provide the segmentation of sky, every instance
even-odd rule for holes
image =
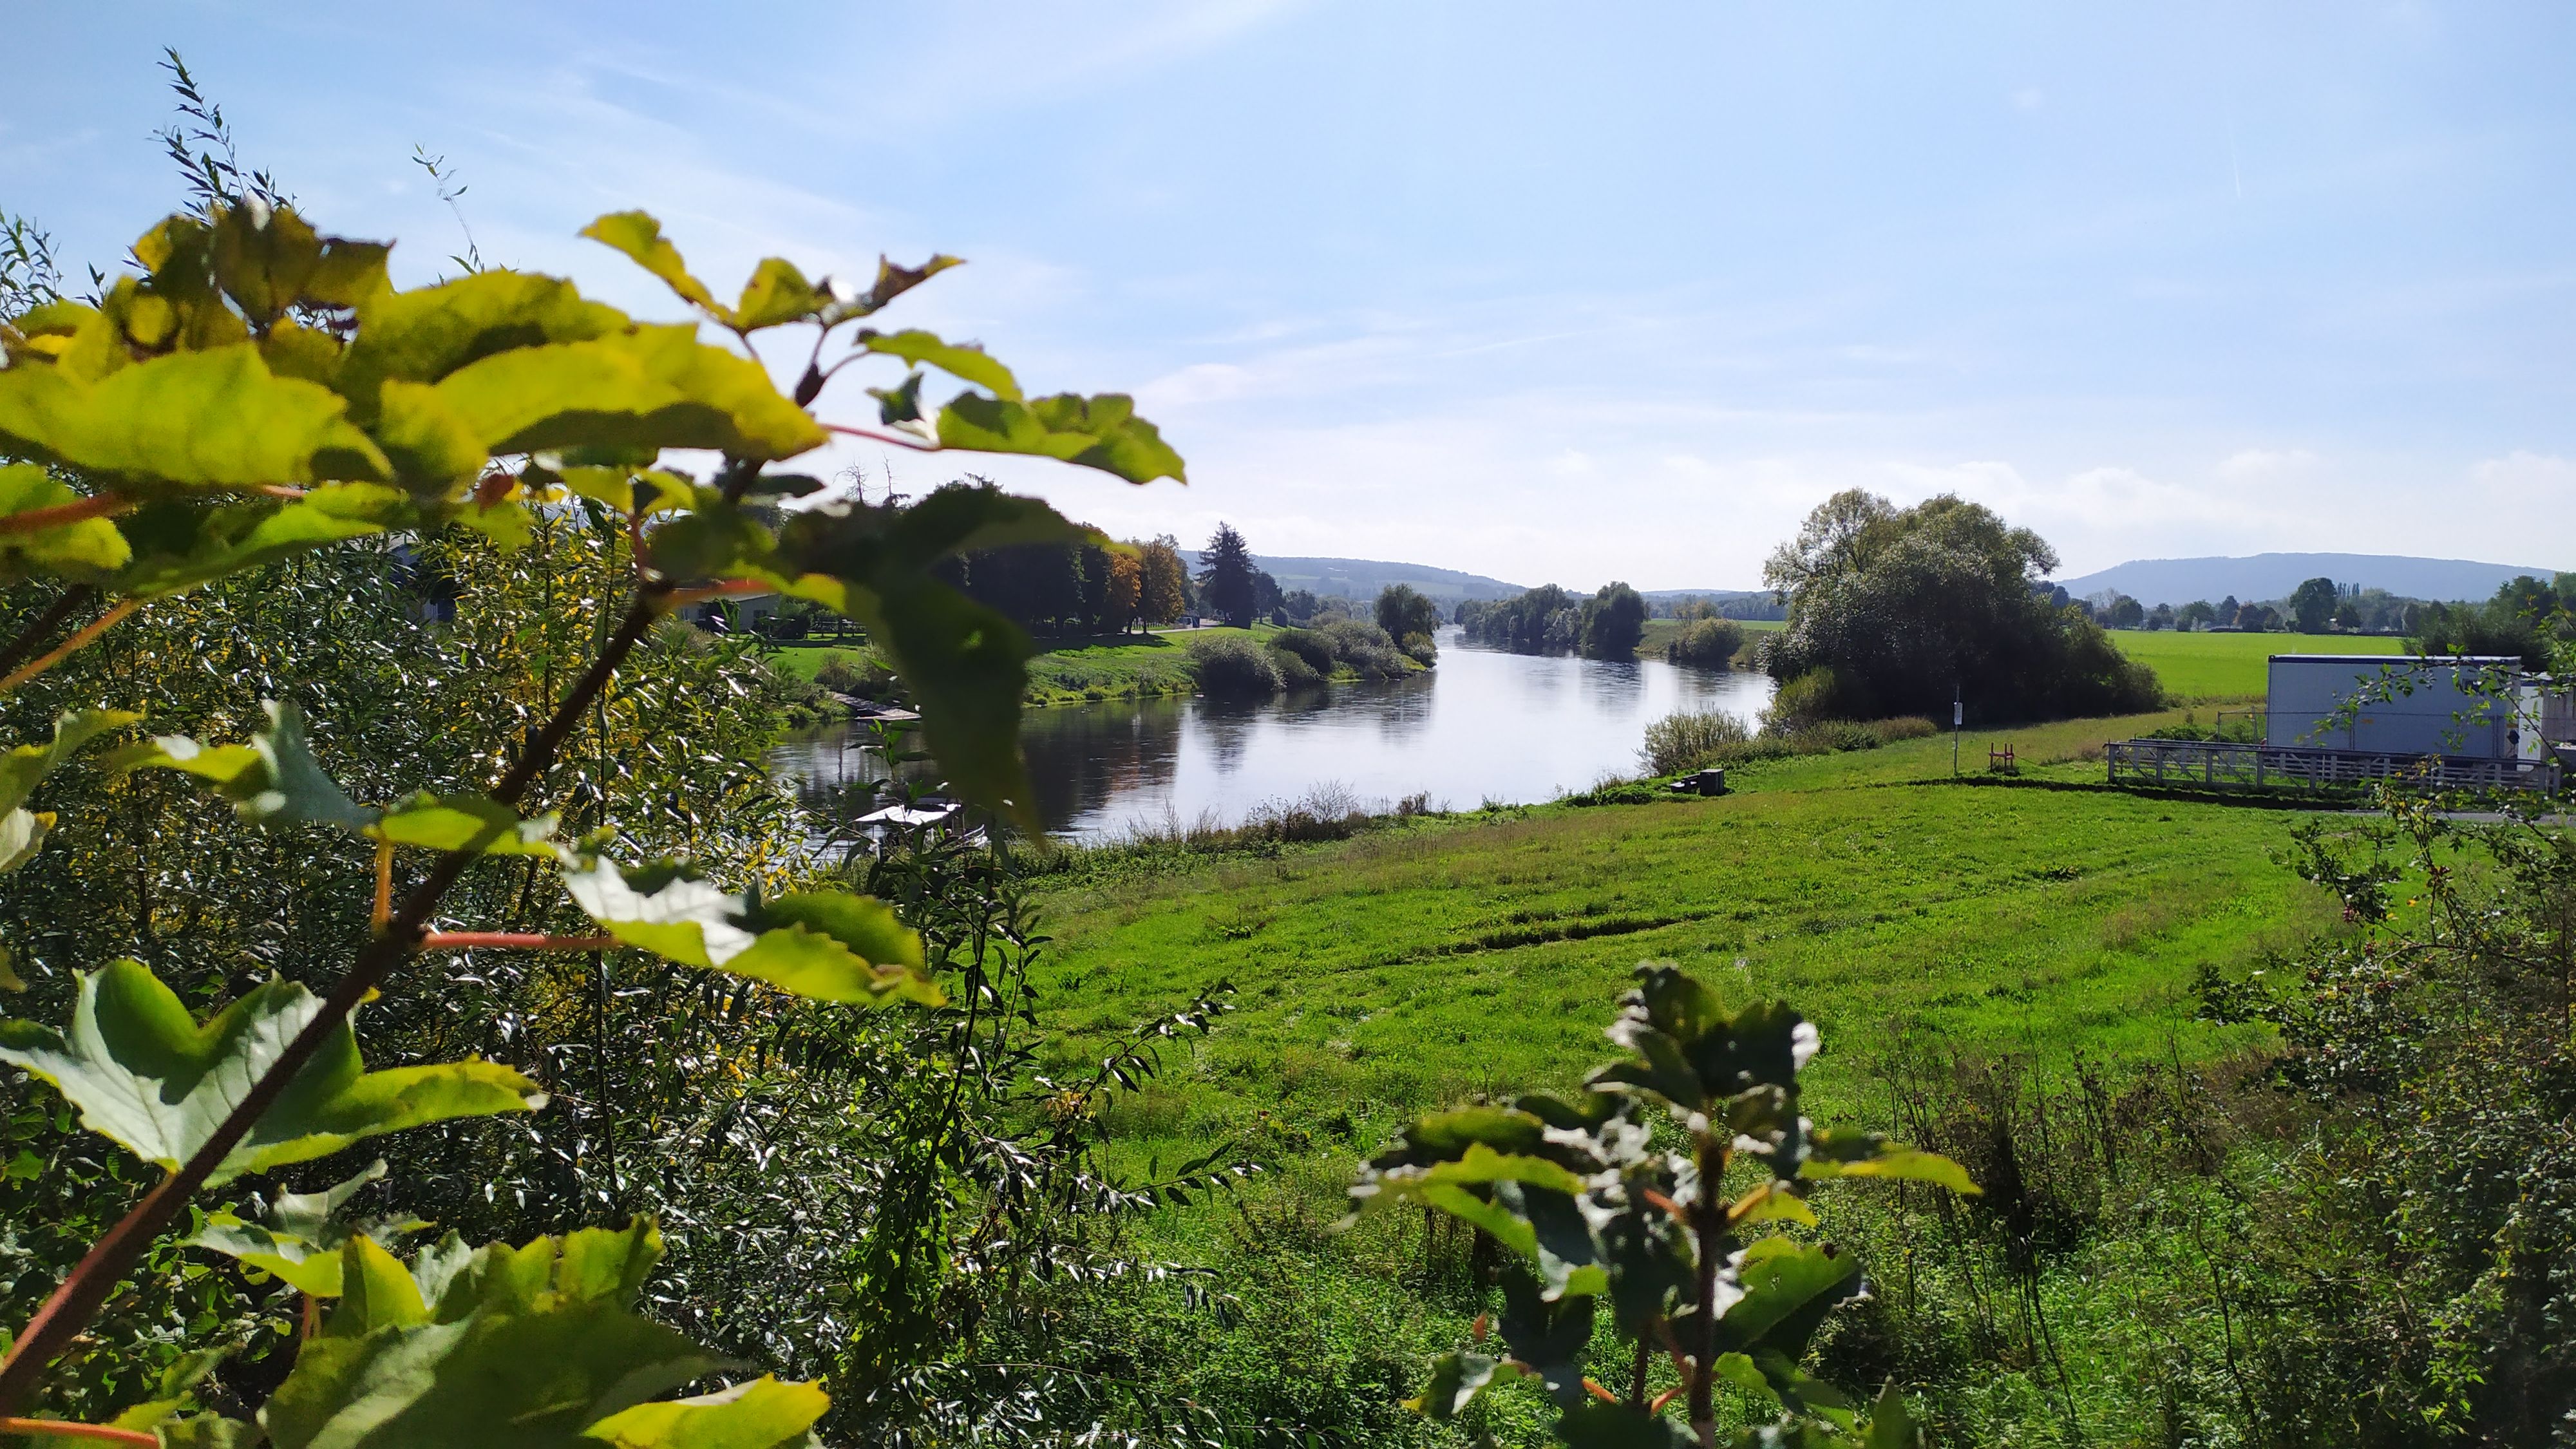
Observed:
[[[680,304],[578,229],[603,211],[648,208],[722,293],[767,254],[845,276],[944,250],[971,262],[907,297],[889,321],[981,341],[1036,391],[1129,392],[1188,459],[1189,484],[1139,487],[1056,465],[851,445],[821,464],[915,493],[969,471],[1036,493],[1116,535],[1199,541],[1226,519],[1261,553],[1410,560],[1534,585],[1755,588],[1763,557],[1826,495],[1859,486],[1903,502],[1954,491],[2041,531],[2073,576],[2132,558],[2314,549],[2576,567],[2576,84],[2576,8],[2553,4],[1450,4],[1427,0],[1063,0],[930,6],[458,0],[428,5],[10,0],[11,80],[0,92],[0,208],[41,222],[67,262],[109,264],[180,196],[153,132],[171,119],[160,47],[175,46],[232,123],[245,161],[270,169],[323,229],[397,241],[397,278],[430,281],[470,236],[488,261],[564,275],[640,315],[676,319]],[[866,422],[873,410],[853,369],[822,400],[827,418]],[[451,207],[412,158],[418,146],[468,188]]]

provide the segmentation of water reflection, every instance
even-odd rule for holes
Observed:
[[[1748,719],[1770,698],[1771,682],[1763,676],[1681,668],[1658,662],[1610,663],[1516,655],[1466,646],[1454,629],[1443,632],[1439,667],[1430,674],[1387,683],[1326,686],[1255,706],[1182,699],[1108,702],[1030,712],[1023,729],[1041,817],[1052,830],[1074,836],[1097,835],[1171,817],[1238,820],[1265,802],[1294,799],[1320,783],[1341,783],[1371,805],[1419,792],[1457,809],[1486,801],[1530,802],[1589,785],[1605,773],[1632,773],[1646,724],[1679,708],[1719,708]],[[865,778],[872,765],[834,732],[784,745],[773,760],[780,773],[818,782]]]

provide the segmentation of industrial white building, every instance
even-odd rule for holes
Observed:
[[[2283,654],[2270,657],[2265,742],[2275,748],[2305,748],[2488,760],[2539,760],[2546,754],[2550,735],[2545,720],[2548,680],[2525,673],[2518,658]]]

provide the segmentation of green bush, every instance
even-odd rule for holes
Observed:
[[[1278,648],[1275,639],[1269,647],[1270,660],[1279,674],[1285,688],[1300,688],[1319,684],[1327,677],[1326,673],[1320,672],[1302,655],[1291,650]]]
[[[1739,718],[1716,710],[1673,713],[1649,725],[1640,754],[1641,762],[1654,775],[1671,775],[1702,767],[1728,748],[1746,745],[1751,739],[1751,732]]]
[[[1743,647],[1745,634],[1740,624],[1730,619],[1711,618],[1687,622],[1666,647],[1666,660],[1671,663],[1709,668],[1727,668]]]
[[[1294,628],[1281,631],[1268,641],[1269,647],[1296,656],[1317,676],[1328,676],[1334,672],[1338,662],[1333,640],[1311,629]]]
[[[1237,635],[1196,641],[1190,643],[1195,675],[1201,692],[1214,699],[1265,699],[1277,694],[1285,686],[1275,653]]]

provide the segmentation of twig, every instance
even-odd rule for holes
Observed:
[[[0,672],[14,670],[22,660],[74,614],[89,607],[100,595],[96,587],[84,584],[68,588],[41,614],[4,647],[0,647]]]
[[[906,435],[846,425],[823,423],[827,431],[885,442],[892,442],[916,451],[940,451],[940,445]]]
[[[44,1371],[94,1319],[113,1291],[226,1157],[397,963],[414,953],[440,901],[477,857],[482,839],[442,856],[329,993],[321,1010],[294,1037],[198,1150],[99,1239],[31,1319],[0,1366],[0,1415],[27,1404]],[[588,706],[659,615],[670,585],[654,581],[640,586],[626,615],[599,654],[491,795],[500,805],[515,805],[547,767]],[[495,838],[504,827],[495,823],[484,834]]]
[[[55,664],[87,645],[140,607],[143,600],[130,598],[119,603],[50,652],[13,670],[0,679],[0,692],[12,689],[44,672]]]

